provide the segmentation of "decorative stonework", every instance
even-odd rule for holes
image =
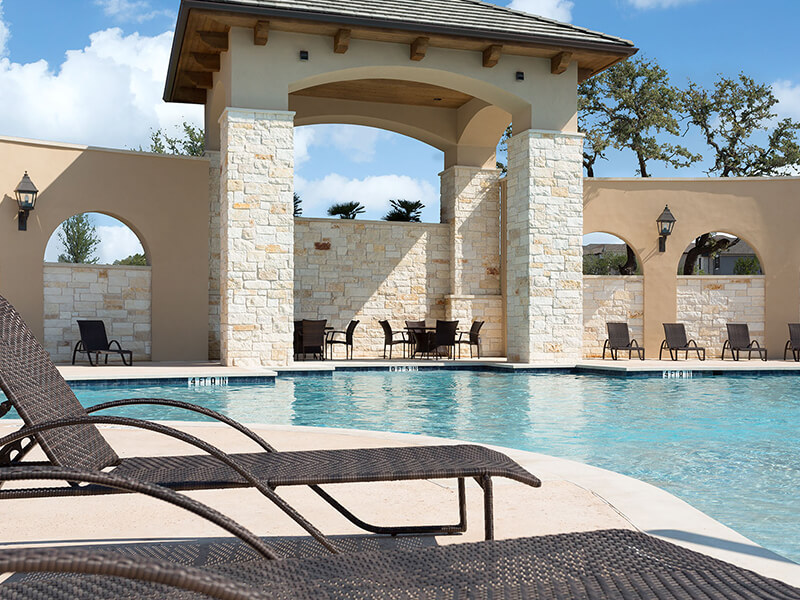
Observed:
[[[583,209],[582,176],[582,135],[528,130],[514,135],[508,144],[507,223],[507,343],[509,360],[522,362],[547,361],[575,362],[581,358],[583,337],[582,264]]]
[[[221,118],[220,235],[220,322],[221,360],[226,365],[249,367],[286,365],[291,357],[292,343],[294,256],[293,187],[294,167],[293,112],[226,109]]]
[[[215,151],[206,151],[205,155],[209,160],[209,303],[209,325],[208,356],[209,360],[219,360],[220,356],[220,217],[220,153]]]
[[[677,291],[677,321],[686,323],[687,335],[697,340],[698,344],[707,348],[707,352],[710,357],[716,357],[720,355],[724,342],[727,338],[726,323],[744,323],[748,324],[751,337],[764,345],[765,323],[765,276],[679,276]]]
[[[623,321],[628,323],[631,338],[643,345],[643,314],[644,306],[643,297],[643,276],[594,276],[584,275],[583,280],[584,334],[583,357],[588,358],[598,358],[602,356],[602,349],[607,336],[606,322]]]
[[[100,319],[104,321],[109,339],[118,339],[123,348],[132,350],[135,361],[151,360],[151,267],[141,267],[101,265],[79,265],[64,263],[54,263],[44,265],[44,346],[55,362],[67,363],[71,361],[73,349],[80,336],[76,319]],[[85,355],[79,355],[80,360],[85,360]]]
[[[485,322],[480,332],[481,340],[481,356],[501,356],[505,354],[503,313],[503,297],[499,295],[488,295],[460,296],[448,295],[446,299],[446,319],[459,321],[459,331],[465,332],[463,339],[467,340],[467,334],[473,321],[480,320]],[[463,356],[469,357],[469,348],[464,344],[461,350]],[[473,356],[478,357],[475,350],[473,347]]]

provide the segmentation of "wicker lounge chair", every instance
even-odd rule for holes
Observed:
[[[733,360],[738,361],[740,357],[740,352],[747,351],[748,355],[748,360],[752,357],[752,353],[756,352],[763,361],[767,361],[767,349],[760,346],[759,341],[750,339],[748,324],[732,324],[726,324],[728,339],[724,342],[720,359],[724,361],[726,348],[729,350]]]
[[[485,321],[474,321],[469,331],[467,332],[460,332],[456,342],[458,345],[458,357],[461,358],[460,350],[462,344],[467,344],[469,347],[471,359],[473,356],[473,346],[477,348],[477,357],[481,359],[482,341],[481,343],[480,331]],[[467,339],[463,339],[465,335],[467,335]]]
[[[389,347],[389,359],[392,359],[392,349],[394,345],[402,344],[403,348],[403,357],[406,357],[406,348],[410,343],[404,331],[397,332],[393,332],[390,323],[386,320],[379,321],[384,334],[384,339],[383,358],[386,359],[386,348]],[[399,339],[394,336],[400,336]]]
[[[109,355],[119,355],[125,365],[129,366],[133,364],[132,351],[123,349],[118,340],[108,340],[103,320],[78,320],[81,340],[77,342],[73,352],[72,362],[74,366],[78,353],[86,353],[91,366],[95,366],[99,364],[100,355],[104,355],[107,365]],[[91,360],[94,353],[95,361]],[[111,347],[116,343],[116,349]]]
[[[391,599],[426,600],[437,598],[564,600],[571,598],[616,599],[697,599],[769,598],[785,600],[800,600],[800,589],[639,532],[627,530],[604,530],[431,547],[360,551],[328,556],[311,555],[300,540],[281,540],[280,549],[292,560],[274,560],[278,554],[269,543],[196,501],[117,479],[101,472],[92,481],[146,493],[201,515],[237,536],[239,540],[204,540],[172,543],[128,544],[102,547],[15,548],[0,551],[0,573],[16,573],[0,585],[0,594],[5,600],[131,598],[189,599],[203,596],[229,600],[293,599]],[[70,470],[56,475],[81,479],[82,473]]]
[[[328,331],[325,342],[327,348],[329,352],[329,358],[333,360],[333,349],[335,345],[344,345],[346,354],[346,358],[353,359],[353,336],[356,328],[360,321],[356,320],[351,320],[347,327],[346,331]],[[344,339],[335,339],[337,334],[344,336]]]
[[[100,471],[114,465],[113,473],[179,490],[253,487],[274,502],[324,544],[326,539],[306,520],[273,493],[274,487],[286,485],[308,485],[344,516],[363,529],[376,533],[458,533],[466,530],[465,478],[474,478],[483,489],[486,538],[493,537],[493,510],[492,477],[503,476],[537,487],[541,485],[539,480],[505,455],[477,445],[425,446],[368,449],[278,452],[252,431],[228,417],[196,405],[165,399],[133,399],[112,401],[85,409],[14,308],[0,295],[0,387],[8,399],[0,405],[0,417],[14,407],[27,426],[15,433],[0,439],[0,466],[19,463],[34,444],[38,443],[53,465]],[[332,483],[419,480],[433,478],[458,479],[458,524],[387,527],[368,524],[351,513],[318,484]],[[160,424],[121,417],[96,416],[91,413],[116,407],[145,404],[171,406],[199,413],[227,424],[253,440],[263,450],[258,453],[226,455],[203,441]],[[95,427],[97,423],[124,425],[157,431],[194,445],[207,455],[138,458],[120,458]],[[0,498],[92,495],[98,493],[97,488],[72,486],[22,491],[14,489],[0,490]]]
[[[800,361],[800,323],[789,323],[788,325],[790,334],[790,338],[785,345],[783,360],[786,360],[787,353],[791,350],[795,362]]]
[[[606,350],[608,349],[613,360],[618,360],[618,353],[620,350],[628,352],[628,358],[631,359],[633,351],[636,351],[639,359],[643,361],[645,358],[644,347],[640,346],[636,340],[630,338],[628,324],[625,322],[607,322],[608,339],[604,342],[602,359],[605,359]]]
[[[685,351],[685,358],[688,359],[688,353],[692,351],[697,353],[697,357],[704,362],[706,355],[705,348],[698,346],[695,340],[687,340],[687,337],[684,324],[680,323],[663,323],[665,334],[665,339],[662,343],[659,352],[659,361],[662,357],[663,349],[668,349],[671,359],[675,361],[678,360],[678,351]]]

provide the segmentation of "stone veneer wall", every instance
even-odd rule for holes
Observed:
[[[607,337],[606,323],[610,321],[624,321],[628,323],[631,337],[643,345],[643,276],[592,276],[584,275],[583,286],[584,341],[583,350],[583,358],[594,358],[602,356],[603,345]]]
[[[706,348],[709,358],[720,356],[724,342],[727,338],[726,323],[748,323],[751,339],[756,339],[763,347],[765,330],[765,276],[679,276],[677,291],[677,320],[686,324],[687,336]]]
[[[44,265],[44,346],[55,362],[70,362],[74,346],[80,337],[76,319],[100,319],[104,321],[109,339],[118,339],[124,349],[132,349],[135,360],[151,360],[151,267],[141,267],[101,265],[81,265],[53,263]],[[84,354],[80,360],[86,360]]]
[[[445,319],[445,297],[449,291],[450,263],[450,243],[449,228],[447,224],[397,223],[371,221],[295,218],[295,319],[325,319],[338,330],[344,330],[351,319],[360,320],[354,339],[354,356],[383,356],[383,333],[378,321],[388,319],[394,330],[401,330],[405,320],[426,319],[430,325],[437,319]],[[342,347],[334,349],[336,358],[344,357]],[[394,357],[402,356],[402,346],[395,346]]]

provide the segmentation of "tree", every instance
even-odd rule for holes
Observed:
[[[579,88],[578,105],[578,126],[579,132],[585,133],[583,151],[583,165],[588,178],[594,177],[594,165],[598,159],[606,159],[604,152],[610,146],[610,140],[597,123],[593,123],[588,117],[588,107],[599,103],[599,88],[596,79],[589,79],[581,84]]]
[[[99,258],[94,256],[96,249],[100,242],[99,238],[88,214],[80,214],[69,218],[62,224],[61,229],[58,233],[58,238],[66,251],[58,256],[58,262],[67,263],[97,264]]]
[[[643,177],[649,177],[648,163],[652,161],[661,162],[676,168],[687,166],[703,157],[693,154],[685,147],[658,140],[656,136],[666,134],[677,136],[681,134],[677,114],[681,106],[681,93],[670,85],[667,72],[653,61],[637,58],[618,63],[598,76],[582,83],[579,88],[582,111],[582,122],[587,131],[599,131],[607,137],[605,147],[601,143],[595,150],[595,159],[609,145],[620,150],[630,150],[635,154],[638,164],[637,173]]]
[[[698,127],[715,154],[714,164],[706,173],[724,177],[735,176],[748,177],[783,175],[790,173],[792,167],[800,166],[800,149],[797,138],[800,125],[787,118],[774,123],[777,115],[773,110],[778,101],[769,85],[759,83],[741,72],[737,79],[721,77],[715,84],[712,92],[690,81],[689,88],[683,95],[683,102],[692,124]],[[765,138],[766,147],[755,142],[758,137]]]
[[[420,222],[421,218],[421,212],[426,206],[420,201],[412,201],[400,199],[392,199],[389,201],[392,208],[383,218],[383,220],[390,221],[415,222]]]
[[[694,275],[696,266],[697,259],[701,256],[714,256],[720,252],[732,247],[740,241],[740,238],[732,238],[724,236],[716,236],[711,232],[702,235],[696,238],[694,246],[687,251],[683,269],[683,275]]]
[[[503,152],[507,152],[507,146],[508,140],[513,136],[513,131],[512,124],[509,124],[504,131],[502,136],[498,145],[498,149]],[[496,168],[501,170],[501,176],[507,174],[507,163],[496,161]]]
[[[147,266],[147,261],[145,255],[141,253],[137,253],[127,257],[123,259],[115,260],[113,264],[115,265],[138,266]]]
[[[735,263],[733,271],[734,275],[757,275],[761,273],[760,263],[757,257],[752,256],[750,257],[739,257]]]
[[[607,253],[599,255],[587,254],[583,258],[583,275],[615,275],[620,272],[620,269],[626,261],[626,255],[619,253]]]
[[[327,214],[330,216],[338,216],[342,219],[355,219],[357,215],[365,212],[365,207],[359,202],[348,202],[344,203],[337,203],[328,208]]]
[[[300,217],[303,211],[302,206],[302,199],[297,193],[293,193],[293,204],[294,208],[293,217]]]
[[[159,154],[166,154],[196,156],[203,156],[205,151],[205,136],[203,130],[185,121],[182,124],[182,136],[178,137],[170,137],[162,128],[151,132],[151,140],[150,147],[147,151]],[[141,146],[138,150],[142,151]]]

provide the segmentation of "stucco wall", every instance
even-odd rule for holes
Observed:
[[[125,350],[133,350],[134,360],[151,360],[151,267],[95,265],[46,264],[44,268],[44,345],[56,362],[69,362],[76,342],[80,339],[77,319],[100,319],[104,321],[109,339],[117,339]],[[81,354],[79,360],[84,361],[87,355]]]
[[[712,276],[679,276],[678,280],[677,295],[677,320],[686,324],[687,336],[706,348],[707,354],[712,358],[720,355],[724,342],[727,338],[726,323],[748,323],[751,339],[756,339],[764,346],[765,324],[765,276],[730,277]]]
[[[585,358],[601,357],[604,342],[607,338],[606,322],[623,321],[628,323],[631,338],[642,344],[643,336],[643,278],[639,276],[583,276],[584,340],[583,352]]]
[[[378,321],[388,319],[395,330],[402,328],[405,320],[426,319],[430,325],[437,319],[445,318],[445,297],[449,291],[450,261],[449,227],[445,225],[297,218],[295,222],[295,319],[325,319],[338,330],[344,330],[351,319],[360,320],[354,342],[354,356],[377,356],[383,351],[383,334]],[[343,351],[338,347],[337,357],[343,357]]]

